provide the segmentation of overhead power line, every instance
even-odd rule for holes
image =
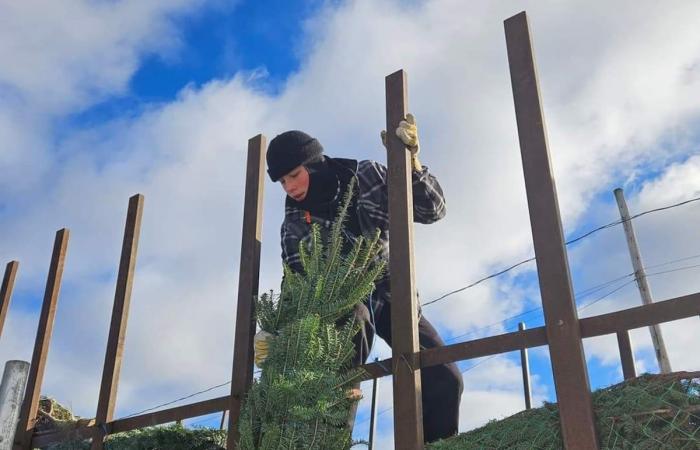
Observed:
[[[534,256],[516,263],[506,268],[492,274],[485,276],[470,284],[461,288],[446,293],[437,298],[421,304],[424,307],[434,304],[452,295],[474,287],[488,280],[499,276],[511,271],[520,266],[529,262],[533,261],[537,258]],[[573,238],[565,242],[567,246],[589,237],[598,232],[624,223],[627,220],[621,219],[617,220],[593,229],[575,238]],[[688,204],[693,202],[700,201],[700,197],[696,197],[691,199],[657,208],[652,209],[630,216],[630,221],[639,217],[656,212],[667,210]]]
[[[228,381],[215,386],[213,386],[208,388],[191,394],[156,406],[139,411],[122,417],[122,419],[131,417],[143,414],[163,407],[168,406],[173,404],[196,396],[230,384],[232,381]]]
[[[231,379],[228,382],[222,383],[188,395],[153,407],[137,412],[124,416],[121,419],[135,416],[158,409],[163,407],[168,406],[181,401],[209,392],[213,390],[231,384]],[[259,374],[262,370],[256,370],[253,374]]]
[[[453,342],[461,338],[476,334],[480,332],[499,325],[504,325],[511,320],[522,317],[537,312],[542,311],[542,307],[540,306],[525,311],[512,316],[507,317],[501,320],[460,335],[455,336],[445,341],[447,343]],[[575,297],[577,301],[627,278],[635,275],[633,272],[607,281],[598,285],[587,288],[575,294]],[[673,269],[663,271],[647,273],[647,277],[655,276],[687,270],[700,267],[700,263],[694,265],[684,266]],[[680,258],[649,266],[644,268],[660,267],[680,262],[700,258],[700,254],[686,257]],[[620,289],[636,281],[635,277],[612,291],[590,303],[580,307],[579,311],[611,295]]]

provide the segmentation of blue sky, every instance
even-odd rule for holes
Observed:
[[[246,140],[262,131],[269,139],[285,129],[301,128],[318,137],[331,156],[384,160],[378,132],[384,127],[383,77],[401,67],[408,72],[410,107],[418,119],[423,161],[441,182],[447,198],[448,217],[432,226],[416,226],[417,277],[422,299],[434,298],[533,255],[501,20],[527,8],[530,17],[565,234],[569,238],[619,218],[611,190],[624,186],[632,214],[700,196],[700,105],[700,33],[692,19],[700,12],[695,1],[678,1],[669,9],[650,2],[621,2],[617,11],[587,2],[538,2],[382,1],[234,2],[200,0],[95,2],[72,0],[61,3],[16,3],[0,5],[0,237],[0,263],[20,260],[17,285],[0,345],[0,360],[29,359],[55,230],[67,225],[72,234],[44,388],[84,417],[94,415],[127,200],[135,191],[145,194],[146,205],[117,411],[119,417],[225,382],[230,377]],[[505,320],[540,305],[535,265],[531,263],[425,309],[445,337],[476,338],[516,329],[518,320]],[[523,409],[518,358],[517,354],[459,364],[465,370],[461,431]],[[696,231],[700,208],[693,203],[634,221],[645,263],[655,265],[700,254]],[[568,248],[575,292],[581,292],[632,271],[621,227],[602,231]],[[283,192],[268,180],[265,192],[261,288],[276,289],[280,281],[279,238]],[[585,341],[591,386],[597,388],[622,380],[615,340],[610,336]],[[700,331],[690,319],[663,327],[674,369],[697,370],[700,358],[687,350]],[[700,291],[696,269],[689,268],[649,278],[657,300]],[[549,360],[545,347],[530,351],[535,402],[555,400]],[[633,283],[586,308],[581,315],[599,314],[640,304]],[[647,330],[632,332],[638,371],[657,371]],[[381,449],[391,444],[391,416],[383,414],[380,429]],[[380,382],[380,411],[391,406],[390,379]],[[579,300],[585,305],[630,280],[622,280]],[[529,328],[543,324],[538,312],[523,316]],[[191,424],[218,426],[218,417],[192,419]],[[665,266],[677,270],[698,262],[692,258]],[[387,358],[389,349],[378,340],[374,354]],[[192,400],[226,394],[225,386]],[[361,404],[359,421],[369,413],[367,398]],[[357,427],[357,438],[366,437],[366,424]]]

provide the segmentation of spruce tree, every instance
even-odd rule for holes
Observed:
[[[257,320],[261,329],[273,334],[268,357],[261,365],[261,377],[254,381],[246,397],[239,425],[241,449],[259,450],[276,449],[348,449],[352,443],[351,432],[346,425],[350,410],[357,398],[349,398],[348,391],[361,377],[361,370],[349,367],[355,352],[352,340],[360,327],[352,314],[353,310],[371,294],[375,280],[384,272],[384,263],[376,260],[380,250],[379,229],[371,239],[360,237],[353,243],[345,241],[343,230],[354,186],[351,182],[329,233],[325,237],[317,224],[312,224],[310,240],[300,243],[302,273],[295,273],[285,263],[281,294],[267,293],[256,299]]]

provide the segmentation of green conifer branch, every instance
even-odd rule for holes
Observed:
[[[384,264],[376,261],[381,250],[378,231],[371,240],[361,236],[345,251],[351,243],[343,241],[343,228],[354,189],[353,179],[326,241],[318,225],[313,223],[308,241],[300,243],[301,273],[296,273],[286,266],[280,295],[265,293],[256,299],[257,319],[261,328],[275,335],[270,346],[268,358],[261,365],[262,373],[247,395],[239,424],[241,449],[348,449],[351,443],[351,432],[346,425],[350,409],[358,399],[347,398],[347,391],[364,373],[350,367],[355,352],[352,340],[361,327],[352,315],[353,309],[367,298],[384,269]]]

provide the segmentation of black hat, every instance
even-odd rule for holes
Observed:
[[[301,131],[296,130],[292,130],[280,134],[270,141],[266,156],[268,168],[268,173],[273,182],[278,180],[299,165],[320,160],[324,149],[316,139]]]

